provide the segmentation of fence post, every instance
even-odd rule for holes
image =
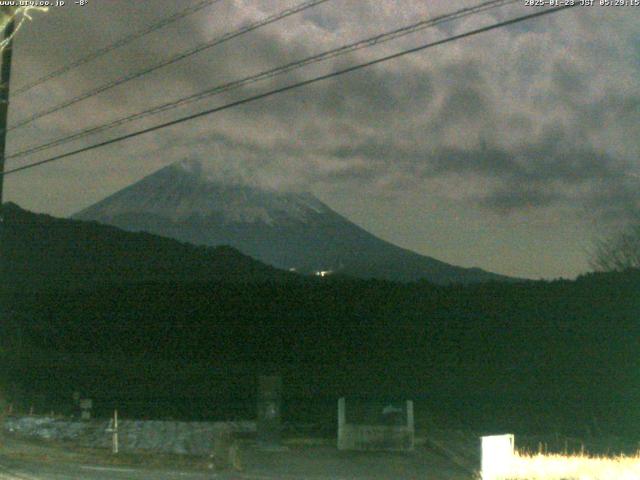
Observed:
[[[338,449],[340,450],[344,448],[344,441],[346,421],[346,399],[342,396],[338,401]]]
[[[114,409],[114,421],[113,436],[112,440],[113,444],[113,453],[118,455],[119,449],[118,426],[118,411]]]
[[[112,434],[112,453],[118,454],[119,450],[118,427],[118,415],[117,410],[114,410],[114,414],[112,418],[109,422],[106,432]]]
[[[406,403],[407,425],[408,430],[410,435],[411,442],[409,446],[409,450],[413,451],[415,447],[415,437],[414,414],[414,406],[412,400],[407,400]]]

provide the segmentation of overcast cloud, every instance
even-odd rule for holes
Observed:
[[[640,7],[578,7],[571,10],[455,42],[125,142],[6,178],[7,199],[38,211],[67,216],[169,163],[186,158],[209,159],[213,171],[227,181],[252,181],[263,185],[314,191],[333,208],[388,240],[449,262],[522,276],[571,276],[586,270],[585,240],[626,223],[640,207],[640,43],[638,39]],[[400,26],[478,3],[473,1],[377,0],[334,0],[75,105],[9,134],[9,153],[176,98]],[[95,0],[85,7],[70,5],[38,16],[19,33],[14,59],[12,89],[183,8],[185,2],[172,0],[138,2]],[[291,0],[223,0],[216,5],[11,101],[12,122],[173,54],[294,4]],[[535,10],[523,3],[457,21],[172,111],[43,154],[8,162],[8,168],[202,109],[484,25]]]

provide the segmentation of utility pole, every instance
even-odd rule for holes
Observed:
[[[12,51],[12,41],[10,40],[1,53],[0,82],[0,243],[4,238],[2,230],[4,227],[3,189],[4,177],[5,153],[8,111],[10,71]],[[13,34],[15,28],[14,15],[15,10],[10,10],[9,7],[1,7],[0,12],[1,17],[10,13],[11,16],[2,33],[3,40],[10,39]],[[0,276],[5,277],[4,252],[0,250]],[[0,305],[0,321],[6,321],[6,313],[2,305]],[[0,244],[0,249],[4,250],[4,244]],[[16,337],[20,336],[20,329],[18,329]],[[4,409],[4,405],[0,404],[0,408]],[[3,277],[2,282],[6,281]]]
[[[9,90],[11,67],[13,40],[10,40],[2,51],[1,56],[0,85],[0,181],[0,221],[2,221],[3,188],[4,180],[5,156],[9,99]],[[14,32],[15,26],[15,20],[13,16],[4,28],[3,35],[3,40],[10,39]]]
[[[7,120],[9,113],[9,81],[11,77],[11,57],[13,53],[13,40],[9,40],[2,53],[2,67],[0,71],[0,172],[3,176],[0,176],[0,223],[3,219],[3,212],[2,212],[4,177],[4,161],[7,142]],[[12,17],[2,33],[2,40],[10,39],[15,28],[15,19]]]

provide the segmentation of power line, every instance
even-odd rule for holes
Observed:
[[[88,128],[69,135],[14,153],[6,158],[11,159],[28,155],[52,148],[89,135],[97,133],[141,119],[151,115],[163,112],[189,104],[199,100],[267,79],[310,65],[362,49],[381,44],[440,24],[458,19],[463,17],[480,13],[505,5],[518,2],[521,0],[491,0],[472,7],[465,8],[430,19],[425,19],[407,26],[403,27],[336,48],[247,77],[238,80],[213,87],[204,91],[127,116],[102,125]]]
[[[305,66],[386,42],[418,31],[423,29],[470,15],[480,13],[496,7],[518,2],[520,0],[492,0],[475,6],[463,9],[431,19],[425,20],[337,48],[290,63],[270,70],[264,71],[252,76],[217,86],[195,94],[131,115],[118,119],[106,124],[82,130],[71,135],[56,139],[41,145],[17,152],[6,158],[15,158],[31,154],[67,143],[71,141],[143,118],[150,115],[162,112],[192,103],[196,101],[279,75]]]
[[[102,147],[191,120],[206,116],[241,105],[305,86],[378,64],[410,54],[465,38],[522,22],[528,20],[561,11],[579,5],[574,4],[545,9],[497,23],[416,47],[402,51],[373,60],[342,69],[334,72],[275,89],[236,101],[151,127],[127,134],[95,144],[19,167],[5,171],[3,175],[7,175],[32,168]]]
[[[140,31],[129,35],[115,42],[93,52],[75,61],[37,79],[17,89],[14,95],[19,95],[28,91],[44,83],[62,75],[73,69],[83,65],[125,45],[162,28],[181,19],[198,11],[221,1],[222,0],[203,0],[176,13]]]
[[[134,72],[75,97],[62,103],[28,117],[8,128],[9,131],[13,130],[31,123],[36,120],[56,112],[88,98],[92,97],[124,83],[141,77],[159,69],[177,62],[191,56],[267,25],[271,24],[290,16],[329,1],[330,0],[308,0],[293,7],[289,8],[239,29],[228,33],[172,57],[167,60],[162,61],[140,71]]]

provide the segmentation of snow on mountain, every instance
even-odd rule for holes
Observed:
[[[182,221],[196,217],[203,219],[212,216],[216,216],[222,219],[224,223],[262,223],[272,226],[293,221],[304,222],[316,215],[331,212],[324,204],[312,195],[304,193],[284,193],[243,185],[226,185],[219,182],[205,170],[200,162],[190,160],[168,166],[89,208],[76,215],[77,218],[114,218],[121,215],[143,212],[167,218],[173,221]]]
[[[426,279],[436,283],[471,282],[507,279],[501,276],[477,269],[456,267],[396,246],[376,237],[340,215],[309,193],[283,192],[237,181],[221,180],[199,160],[189,160],[170,165],[117,192],[73,216],[77,219],[98,221],[132,231],[146,231],[198,245],[230,245],[259,260],[277,267],[307,273],[323,271],[338,272],[360,277],[408,281]]]

